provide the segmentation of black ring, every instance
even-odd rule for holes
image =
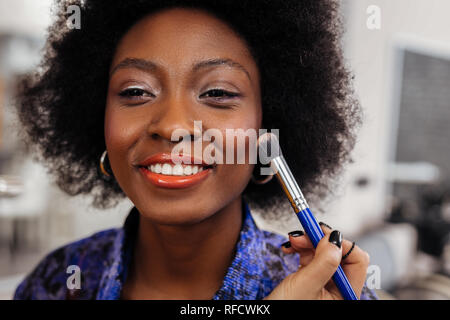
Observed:
[[[355,240],[352,244],[352,246],[348,252],[342,257],[342,260],[346,259],[350,254],[354,248],[355,246]]]

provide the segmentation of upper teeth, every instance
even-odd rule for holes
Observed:
[[[202,166],[194,165],[183,165],[179,164],[173,165],[168,163],[164,163],[162,164],[158,163],[149,166],[146,168],[152,172],[160,174],[169,175],[185,176],[195,174],[204,170]]]

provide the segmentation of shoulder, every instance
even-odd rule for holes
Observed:
[[[379,300],[379,298],[376,293],[375,290],[371,289],[365,285],[364,285],[362,289],[361,296],[360,295],[360,300]]]
[[[94,289],[100,280],[101,273],[103,269],[103,263],[110,253],[117,235],[122,229],[116,228],[98,232],[90,236],[55,249],[44,257],[37,265],[24,279],[17,288],[14,295],[14,299],[65,299],[68,292],[67,285],[67,279],[73,272],[74,265],[80,271],[84,287],[82,291],[86,299],[93,293]]]
[[[263,279],[265,295],[269,294],[280,282],[290,274],[298,270],[299,264],[299,260],[300,258],[298,253],[292,254],[286,254],[281,250],[281,246],[284,242],[288,241],[287,237],[282,236],[282,235],[264,230],[261,230],[262,240],[262,259],[264,264]]]
[[[288,241],[288,238],[276,233],[270,232],[271,231],[262,230],[263,240],[263,250],[267,257],[266,262],[268,262],[272,268],[277,269],[282,269],[276,266],[280,267],[290,273],[295,271],[298,269],[299,259],[299,254],[286,254],[281,250],[281,246],[284,242]]]

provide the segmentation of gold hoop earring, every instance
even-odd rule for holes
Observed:
[[[267,183],[272,180],[273,176],[274,175],[269,175],[264,178],[265,179],[256,179],[254,175],[252,173],[251,180],[252,182],[258,185],[262,185]]]
[[[111,177],[111,173],[110,175],[105,168],[104,163],[105,159],[107,156],[107,150],[105,150],[102,155],[100,159],[100,169],[103,174],[108,177]]]

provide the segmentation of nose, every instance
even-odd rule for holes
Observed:
[[[189,102],[184,99],[178,98],[169,98],[165,103],[161,103],[158,114],[154,115],[147,129],[149,135],[155,140],[162,140],[166,142],[171,142],[176,143],[186,136],[190,136],[192,138],[194,135],[194,121],[192,113],[189,109]],[[173,135],[174,140],[171,139]]]

